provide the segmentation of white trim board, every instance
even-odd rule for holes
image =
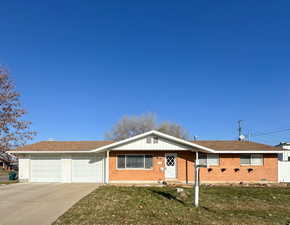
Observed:
[[[220,154],[225,153],[240,154],[244,153],[245,154],[250,153],[254,153],[269,154],[274,154],[283,153],[280,151],[275,151],[267,150],[269,151],[255,150],[223,150],[221,151],[215,151],[215,153],[219,153]]]
[[[90,150],[80,151],[50,151],[46,150],[48,151],[8,151],[9,153],[20,154],[28,154],[26,153],[33,154],[49,153],[57,154],[58,153],[95,153]]]

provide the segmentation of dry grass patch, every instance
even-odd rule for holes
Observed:
[[[192,189],[186,188],[183,196],[178,195],[175,188],[171,187],[126,187],[104,186],[97,189],[76,204],[56,221],[53,225],[120,225],[124,224],[141,225],[155,224],[158,225],[212,224],[236,224],[243,225],[286,224],[290,219],[290,188],[282,187],[201,187],[201,207],[197,209],[192,206]]]

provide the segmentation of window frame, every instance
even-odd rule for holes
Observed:
[[[158,144],[159,138],[158,136],[153,136],[153,144]]]
[[[218,153],[199,153],[199,157],[198,158],[200,164],[200,155],[205,155],[206,157],[206,164],[201,164],[203,165],[212,167],[216,166],[220,166],[220,154]],[[210,154],[219,156],[217,157],[218,159],[218,164],[214,165],[210,164],[208,164],[208,155]]]
[[[146,144],[151,144],[152,142],[152,138],[153,137],[149,136],[147,137],[146,138]]]
[[[260,153],[241,153],[240,156],[240,166],[264,166],[264,154]],[[250,155],[250,164],[241,164],[241,155]],[[260,164],[254,164],[252,163],[253,155],[261,155],[261,157],[262,163]]]
[[[154,165],[153,164],[153,160],[154,158],[152,154],[117,154],[116,157],[116,169],[119,170],[153,170]],[[144,162],[143,160],[144,166],[143,168],[128,168],[126,167],[127,163],[126,161],[127,159],[126,155],[127,156],[143,156]],[[120,156],[125,156],[125,168],[119,168],[118,165],[118,157]],[[152,160],[152,164],[150,168],[145,168],[146,162],[145,164],[146,156],[151,156]]]

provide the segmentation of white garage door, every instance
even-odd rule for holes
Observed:
[[[44,156],[40,157],[35,157],[31,158],[31,181],[34,182],[61,182],[62,180],[62,165],[60,157],[54,156]]]
[[[103,157],[101,156],[94,155],[92,156],[74,156],[72,159],[72,182],[86,182],[99,183],[103,183]]]

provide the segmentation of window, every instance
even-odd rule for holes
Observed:
[[[158,143],[158,136],[154,136],[153,139],[153,143],[156,144]]]
[[[243,165],[263,165],[263,155],[261,154],[241,154],[240,157],[240,164]]]
[[[199,164],[202,165],[216,166],[219,165],[219,155],[217,154],[208,154],[200,153],[199,156]]]
[[[240,157],[240,164],[243,165],[250,165],[251,163],[251,155],[249,154],[241,154]]]
[[[117,168],[120,169],[148,169],[152,168],[153,164],[152,159],[152,155],[118,155],[117,158]]]
[[[125,155],[119,155],[117,158],[117,167],[120,168],[125,168]]]
[[[207,165],[207,154],[206,154],[201,153],[201,155],[200,153],[198,157],[199,161],[199,165]]]
[[[146,139],[146,143],[149,144],[151,143],[151,137],[147,137]]]

